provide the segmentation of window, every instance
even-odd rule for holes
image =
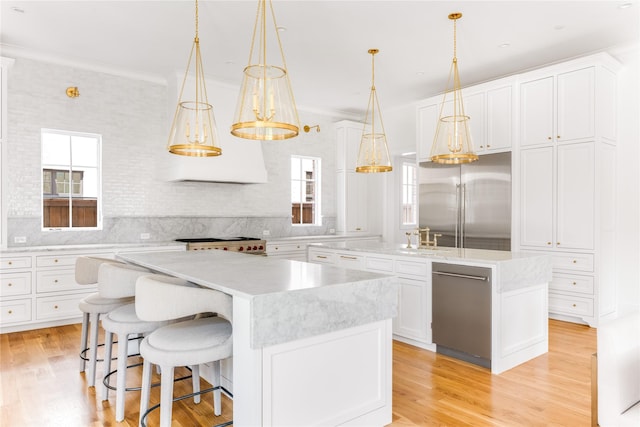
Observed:
[[[401,220],[403,226],[413,226],[417,225],[417,169],[415,164],[409,163],[403,163],[402,168],[402,203]]]
[[[291,156],[291,193],[292,215],[292,224],[303,225],[320,225],[320,159],[311,157]]]
[[[44,129],[41,134],[42,154],[42,171],[43,229],[90,228],[99,228],[101,224],[100,212],[101,206],[99,197],[100,183],[100,160],[101,136],[94,134],[85,134]]]

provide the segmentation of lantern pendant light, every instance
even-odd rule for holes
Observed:
[[[431,159],[434,163],[447,164],[457,164],[470,163],[478,160],[478,156],[474,153],[469,126],[469,117],[465,115],[456,54],[456,21],[462,17],[462,13],[451,13],[448,17],[454,23],[454,44],[453,59],[448,80],[440,110],[439,118],[431,152]],[[451,115],[444,115],[448,95],[451,95],[453,99]],[[448,87],[450,83],[454,83],[452,87]]]
[[[299,134],[299,118],[291,86],[271,0],[268,1],[270,13],[273,23],[273,29],[269,32],[275,35],[280,52],[282,65],[270,65],[267,60],[267,0],[259,0],[248,64],[244,70],[244,74],[233,123],[231,127],[231,134],[237,137],[254,140],[282,140],[292,138]]]
[[[221,155],[222,151],[218,144],[218,136],[212,106],[208,101],[200,50],[198,30],[198,1],[195,0],[195,35],[183,81],[168,141],[168,151],[173,154],[196,157],[208,157]],[[182,101],[185,84],[189,75],[189,71],[194,53],[195,53],[195,101]]]
[[[365,173],[370,173],[387,172],[392,171],[391,163],[380,109],[375,86],[374,57],[380,51],[377,49],[369,49],[368,52],[372,58],[372,85],[364,123],[363,131],[356,166],[356,172]]]

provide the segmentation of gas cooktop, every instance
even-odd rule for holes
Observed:
[[[246,241],[258,241],[262,239],[247,237],[230,237],[226,238],[187,238],[175,239],[179,242],[192,243],[197,243],[218,242],[223,242]]]

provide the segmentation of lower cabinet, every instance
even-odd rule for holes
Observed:
[[[431,323],[431,285],[430,262],[426,260],[418,261],[414,258],[347,251],[311,246],[308,251],[308,261],[314,263],[334,265],[341,267],[397,276],[399,285],[398,306],[398,315],[393,320],[393,335],[395,339],[428,349],[432,344]]]
[[[10,253],[4,251],[0,257],[0,311],[0,333],[19,331],[79,322],[82,314],[78,307],[79,301],[97,290],[97,285],[80,285],[75,280],[75,261],[80,256],[93,256],[105,258],[115,258],[117,253],[127,251],[143,252],[172,250],[177,251],[186,249],[181,245],[129,247],[123,249],[116,246],[98,250],[92,249],[88,251],[78,247],[67,250]]]

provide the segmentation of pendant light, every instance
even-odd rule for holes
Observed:
[[[168,152],[178,155],[197,157],[207,157],[221,155],[222,151],[217,143],[218,137],[212,106],[208,101],[201,57],[198,30],[198,1],[195,0],[195,35],[181,88],[168,142]],[[189,75],[189,70],[195,52],[195,101],[182,101],[185,84]]]
[[[299,118],[291,86],[271,0],[268,1],[270,14],[273,22],[273,29],[270,33],[275,34],[281,57],[281,65],[270,65],[267,60],[267,0],[259,0],[248,63],[244,70],[244,74],[233,123],[231,127],[231,134],[237,137],[254,140],[282,140],[292,138],[299,134]]]
[[[431,159],[434,163],[447,164],[457,164],[470,163],[478,160],[478,156],[474,153],[469,126],[469,117],[465,115],[456,54],[456,21],[462,17],[462,13],[451,13],[448,17],[454,23],[454,42],[453,59],[448,80],[440,110],[439,118],[431,153]],[[445,115],[445,107],[449,94],[453,98],[451,115]],[[450,83],[454,83],[450,89]]]
[[[367,173],[390,172],[392,169],[385,133],[375,86],[374,56],[380,51],[377,49],[369,49],[367,53],[371,54],[372,62],[372,82],[370,95],[365,118],[363,130],[356,166],[356,172]]]

